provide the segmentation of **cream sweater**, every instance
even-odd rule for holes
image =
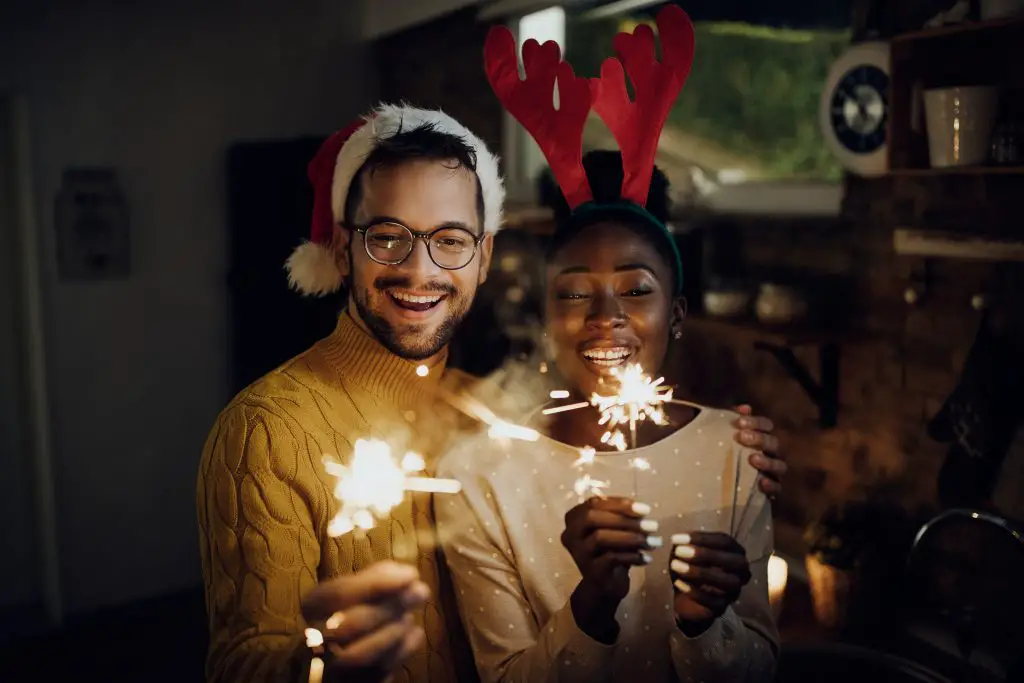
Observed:
[[[733,413],[704,408],[692,422],[650,446],[620,454],[598,454],[595,463],[582,471],[572,467],[579,451],[554,440],[501,444],[482,436],[464,441],[441,461],[437,475],[457,478],[464,484],[462,494],[435,498],[436,517],[461,612],[482,680],[506,683],[556,681],[634,681],[731,682],[772,680],[779,640],[768,600],[766,568],[773,546],[770,504],[756,487],[756,472],[747,462],[748,451],[734,442]],[[632,496],[650,505],[666,547],[654,551],[651,565],[630,570],[631,590],[616,612],[620,633],[615,644],[606,646],[583,634],[574,621],[568,599],[582,577],[560,540],[565,513],[579,501],[572,484],[583,472],[610,483],[607,494]],[[702,635],[689,639],[675,625],[669,568],[672,534],[700,530],[727,532],[742,520],[734,535],[746,549],[753,577],[737,602]],[[628,465],[634,457],[644,457],[652,468],[639,472]],[[733,516],[734,487],[738,503]]]

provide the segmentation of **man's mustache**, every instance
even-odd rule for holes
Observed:
[[[452,296],[456,295],[458,291],[454,286],[449,283],[439,282],[429,282],[414,286],[411,278],[399,276],[382,276],[375,279],[373,284],[378,291],[382,291],[392,288],[397,288],[413,290],[420,292],[435,292]]]

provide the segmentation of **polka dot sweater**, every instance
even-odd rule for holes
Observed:
[[[769,681],[773,678],[779,638],[769,604],[766,573],[773,542],[770,504],[756,486],[756,472],[747,462],[748,451],[734,442],[733,413],[704,408],[692,422],[648,447],[622,453],[598,454],[593,465],[574,466],[578,450],[550,439],[502,444],[483,438],[466,440],[442,460],[437,474],[461,480],[464,490],[457,496],[435,497],[436,519],[458,602],[482,681],[509,683],[555,681],[680,681],[686,683]],[[580,501],[573,483],[584,474],[608,483],[606,494],[630,496],[651,506],[664,546],[654,550],[652,564],[630,570],[630,590],[615,614],[621,631],[615,643],[607,646],[588,637],[576,624],[568,601],[582,575],[560,541],[565,513]],[[670,571],[671,535],[699,530],[732,532],[746,550],[753,577],[736,602],[700,636],[689,638],[676,627]],[[639,457],[651,466],[645,471],[630,466]]]

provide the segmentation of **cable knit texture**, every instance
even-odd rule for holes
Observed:
[[[324,471],[322,459],[327,453],[347,461],[358,438],[384,438],[397,449],[413,445],[431,463],[449,438],[463,428],[461,418],[434,399],[439,383],[452,390],[468,385],[469,377],[437,365],[425,379],[416,375],[416,365],[391,354],[344,313],[332,335],[242,391],[221,413],[205,445],[198,479],[197,498],[202,560],[211,638],[206,671],[210,683],[248,683],[306,681],[310,656],[304,644],[300,599],[320,581],[358,571],[381,559],[414,562],[435,596],[414,616],[427,633],[427,646],[396,674],[394,683],[435,683],[473,678],[474,674],[436,543],[430,498],[421,494],[409,495],[390,517],[359,540],[350,534],[330,539],[327,524],[337,510],[332,479]]]

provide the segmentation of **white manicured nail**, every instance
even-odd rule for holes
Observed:
[[[325,625],[328,630],[335,630],[340,626],[344,619],[344,614],[341,612],[336,612],[326,620]]]
[[[644,564],[650,564],[653,560],[652,556],[648,553],[641,551],[640,554],[642,560]]]
[[[673,560],[670,564],[671,569],[676,572],[680,574],[684,574],[688,573],[690,569],[690,565],[680,560]]]
[[[689,593],[692,591],[692,587],[682,581],[677,579],[674,583],[674,587],[678,590],[683,593]]]
[[[648,547],[653,548],[658,548],[662,547],[663,543],[663,539],[659,536],[647,536],[646,541]]]
[[[648,515],[651,511],[650,506],[646,504],[638,502],[632,503],[632,510],[635,514],[642,515]]]
[[[655,520],[648,519],[640,520],[640,527],[642,531],[649,532],[654,532],[658,531],[659,527],[659,523]]]
[[[691,537],[688,533],[672,534],[671,541],[673,545],[689,545],[691,542]]]
[[[681,545],[676,547],[675,552],[675,556],[679,558],[686,559],[692,559],[695,555],[695,551],[694,547],[686,545]]]

